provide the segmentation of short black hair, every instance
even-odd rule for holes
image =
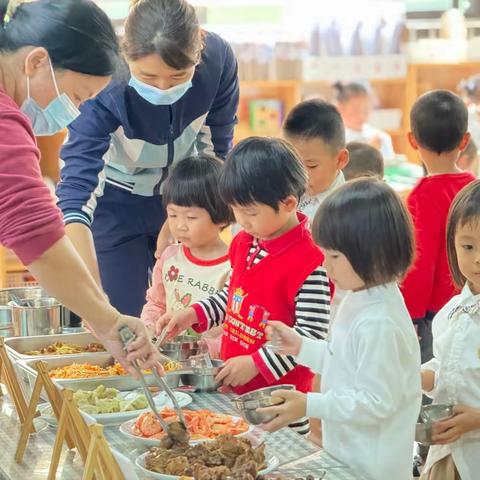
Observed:
[[[25,46],[43,47],[48,51],[53,67],[90,75],[101,76],[109,76],[114,72],[118,64],[118,57],[119,49],[118,42],[114,29],[106,13],[91,0],[40,0],[20,4],[15,10],[9,11],[13,2],[9,4],[8,0],[0,0],[0,52],[14,52]]]
[[[450,208],[447,223],[447,251],[450,270],[455,284],[458,288],[462,288],[466,282],[466,278],[460,270],[458,263],[458,259],[455,246],[455,236],[458,228],[474,222],[480,222],[480,180],[476,180],[465,187],[457,194]]]
[[[365,283],[369,287],[400,280],[405,274],[413,259],[414,251],[414,237],[411,219],[402,201],[392,188],[384,182],[374,178],[360,178],[347,183],[337,189],[326,198],[318,210],[314,219],[312,231],[315,240],[321,248],[336,250],[345,255],[356,273]]]
[[[361,142],[349,142],[346,147],[349,153],[349,162],[343,170],[343,173],[347,181],[355,178],[367,176],[376,176],[380,179],[383,179],[384,175],[384,160],[380,151],[371,145]]]
[[[220,180],[220,193],[225,202],[231,205],[249,205],[253,203],[265,204],[278,211],[280,203],[292,194],[298,201],[306,191],[308,176],[300,158],[292,146],[282,139],[265,137],[251,137],[242,141],[235,146],[228,156]]]
[[[416,141],[420,147],[432,152],[439,154],[452,151],[458,147],[468,129],[468,112],[466,106],[459,96],[447,90],[435,90],[424,94],[417,99],[412,108],[410,115],[411,128]]]
[[[288,115],[284,123],[283,128],[284,133],[287,137],[294,138],[299,138],[308,140],[317,138],[322,140],[326,144],[334,151],[338,151],[345,147],[345,127],[341,115],[335,106],[328,102],[318,99],[312,99],[300,103],[293,108]]]
[[[170,204],[187,207],[193,206],[205,209],[209,214],[214,224],[219,225],[229,225],[235,220],[231,208],[220,198],[218,187],[219,181],[223,167],[223,163],[217,158],[202,154],[201,155],[189,157],[181,161],[173,168],[164,185],[162,196],[163,203],[166,208]]]

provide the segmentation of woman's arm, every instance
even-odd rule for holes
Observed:
[[[28,268],[42,286],[54,297],[64,305],[86,320],[93,329],[98,338],[104,345],[131,373],[135,374],[133,368],[127,364],[127,360],[131,361],[135,358],[145,359],[145,369],[153,365],[157,358],[157,353],[152,345],[144,324],[138,319],[122,315],[113,307],[109,304],[105,296],[68,238],[64,236],[29,265]],[[118,327],[126,323],[138,338],[130,347],[136,350],[127,357],[123,350],[123,346],[118,335]]]

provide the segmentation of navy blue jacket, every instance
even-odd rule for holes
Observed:
[[[196,68],[191,87],[183,97],[171,106],[155,106],[143,99],[132,87],[128,86],[129,75],[124,75],[122,79],[115,79],[95,98],[84,103],[81,107],[81,115],[70,125],[68,140],[61,152],[61,157],[64,162],[57,191],[59,202],[67,224],[77,222],[91,226],[98,197],[102,195],[105,182],[137,195],[148,196],[161,194],[163,183],[172,164],[198,152],[214,154],[223,158],[231,148],[238,104],[239,90],[236,59],[230,45],[215,33],[207,32],[205,39],[205,46],[200,64]]]

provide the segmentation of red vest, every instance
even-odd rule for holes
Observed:
[[[298,213],[301,223],[278,238],[262,242],[262,246],[269,254],[257,264],[247,268],[247,257],[254,238],[245,232],[240,232],[234,239],[230,248],[230,259],[233,268],[229,286],[229,294],[221,350],[221,358],[225,360],[236,356],[253,354],[266,342],[265,329],[266,324],[259,319],[252,319],[248,316],[251,305],[261,305],[270,312],[269,319],[282,321],[292,327],[295,323],[295,297],[306,279],[323,261],[323,255],[319,247],[315,245],[307,226],[306,216]],[[295,384],[298,391],[307,392],[311,390],[313,374],[307,367],[298,366],[271,385],[280,384]],[[263,375],[259,374],[247,384],[234,389],[238,395],[269,385]]]

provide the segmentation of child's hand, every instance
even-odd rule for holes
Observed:
[[[451,418],[437,422],[433,425],[432,434],[432,439],[435,444],[449,444],[454,442],[460,438],[464,434],[473,430],[480,429],[480,409],[475,408],[464,405],[456,405],[453,410],[455,415]]]
[[[238,386],[244,385],[254,378],[259,372],[252,357],[248,355],[244,355],[228,359],[216,377],[216,381],[221,383],[225,386],[237,387]]]
[[[276,431],[287,426],[300,418],[306,416],[307,402],[307,395],[298,391],[288,390],[277,390],[272,393],[272,397],[278,397],[282,398],[286,401],[282,405],[256,409],[260,413],[266,413],[277,414],[277,417],[271,421],[262,425],[263,429],[270,432]]]
[[[275,350],[275,352],[283,355],[298,355],[302,344],[302,337],[293,329],[278,321],[269,321],[267,327],[266,326],[267,339],[278,345],[279,348]]]
[[[175,313],[166,313],[159,318],[156,325],[156,333],[158,337],[165,328],[167,331],[167,335],[164,340],[172,339],[189,328],[197,322],[197,317],[194,308],[188,308]]]

